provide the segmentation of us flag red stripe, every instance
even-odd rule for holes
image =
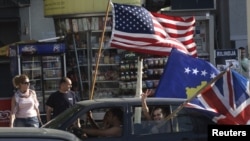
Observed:
[[[171,23],[161,23],[158,21],[165,21],[158,14],[152,13],[148,11],[144,8],[139,6],[126,5],[113,3],[113,26],[111,39],[110,46],[126,50],[148,54],[157,55],[168,56],[170,53],[172,48],[176,48],[184,53],[189,54],[193,56],[197,56],[196,47],[192,34],[193,34],[193,29],[195,22],[195,18],[187,18],[186,20],[182,19],[187,23],[178,21],[176,22],[183,24],[176,28],[167,29],[165,26],[168,24],[172,26],[175,24]],[[171,31],[168,34],[167,30]],[[153,15],[158,15],[157,17]],[[180,32],[177,31],[180,30]]]
[[[176,16],[172,16],[156,13],[152,13],[153,16],[156,17],[158,22],[163,26],[165,30],[171,38],[174,38],[180,41],[187,47],[188,51],[191,55],[195,56],[197,55],[196,46],[193,36],[194,36],[195,22],[195,18],[193,17],[185,17],[187,18]]]

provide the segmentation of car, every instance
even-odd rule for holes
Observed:
[[[0,141],[81,141],[81,139],[80,139],[73,134],[65,131],[55,129],[51,129],[30,127],[16,127],[12,128],[8,127],[0,127]]]
[[[149,132],[149,127],[147,126],[150,121],[145,120],[142,110],[140,98],[113,98],[97,99],[80,101],[75,105],[42,126],[42,128],[50,128],[62,130],[74,133],[74,134],[80,138],[83,133],[81,129],[77,130],[72,130],[72,125],[79,119],[81,119],[82,125],[85,128],[90,128],[91,125],[86,115],[91,111],[94,119],[96,123],[101,124],[105,111],[110,108],[121,108],[123,112],[123,132],[121,136],[117,137],[88,137],[83,140],[99,141],[103,140],[108,141],[139,141],[137,140],[150,141],[154,140],[161,141],[165,141],[167,140],[174,141],[193,140],[206,141],[208,136],[207,125],[212,124],[217,124],[209,118],[200,112],[196,110],[189,108],[183,107],[180,111],[176,113],[176,109],[180,107],[187,99],[169,98],[160,98],[150,97],[146,99],[149,109],[156,107],[161,107],[168,111],[169,115],[168,122],[171,126],[170,130],[163,133],[153,133]],[[170,114],[174,112],[176,114]]]

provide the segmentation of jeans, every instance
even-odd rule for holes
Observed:
[[[14,122],[14,127],[39,127],[39,122],[37,117],[35,116],[36,117],[21,118],[16,118]]]

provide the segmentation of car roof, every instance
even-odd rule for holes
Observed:
[[[4,137],[9,138],[22,138],[26,137],[31,138],[53,138],[62,139],[70,141],[79,141],[79,140],[74,134],[64,131],[55,129],[45,128],[26,127],[16,127],[12,128],[8,127],[0,127],[0,138]]]
[[[137,104],[141,104],[141,98],[139,97],[134,97],[132,98],[105,98],[101,99],[85,100],[81,101],[77,103],[79,105],[86,106],[94,104],[96,104],[101,103],[99,104],[106,103],[113,103],[126,104],[130,104],[128,103],[133,104],[131,103]],[[161,104],[165,102],[167,102],[169,104],[174,103],[181,104],[187,100],[188,99],[178,98],[162,98],[152,97],[148,97],[147,100],[147,104],[156,103],[161,103]]]

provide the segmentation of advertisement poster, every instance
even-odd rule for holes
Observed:
[[[23,44],[19,45],[19,54],[28,55],[38,55],[47,54],[64,53],[65,51],[65,44],[61,43],[45,43],[43,44]]]
[[[9,46],[3,46],[5,47],[1,47],[0,50],[0,56],[9,56]]]
[[[9,127],[10,116],[11,108],[11,98],[0,98],[0,127]]]
[[[44,0],[44,15],[47,16],[65,15],[72,14],[84,14],[88,13],[105,12],[107,8],[108,2],[108,0]],[[113,3],[118,3],[134,5],[141,5],[141,0],[112,0]],[[111,5],[109,10],[111,11]]]

